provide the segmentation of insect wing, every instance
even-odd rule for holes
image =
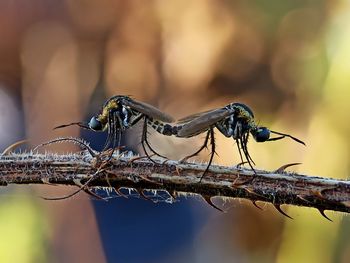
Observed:
[[[201,112],[189,115],[178,120],[177,121],[178,124],[186,123],[191,121],[201,116],[210,112],[212,112],[218,109],[212,109],[210,110]]]
[[[146,103],[141,102],[129,99],[130,100],[125,100],[124,99],[123,104],[144,114],[157,120],[170,123],[170,122],[174,122],[174,118],[169,115],[165,113],[164,113],[155,107]]]
[[[207,130],[210,126],[214,125],[214,124],[230,115],[234,112],[226,109],[217,109],[204,113],[198,117],[193,119],[192,120],[188,117],[183,118],[182,120],[188,119],[187,123],[183,124],[182,128],[178,131],[178,137],[189,137]]]

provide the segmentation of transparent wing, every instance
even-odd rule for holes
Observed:
[[[178,120],[177,121],[178,124],[181,124],[186,123],[195,119],[201,116],[202,115],[206,114],[210,112],[212,112],[218,109],[212,109],[210,110],[209,110],[193,114],[189,115]]]
[[[182,122],[183,123],[182,127],[178,132],[178,137],[190,137],[205,131],[210,127],[219,121],[227,117],[233,113],[233,109],[232,111],[225,109],[220,108],[199,114],[198,113],[198,117],[193,117],[197,114],[189,116],[182,119]],[[183,120],[187,120],[185,123]]]
[[[123,100],[123,104],[144,114],[157,120],[170,123],[175,121],[175,119],[171,116],[161,111],[155,107],[146,103],[141,102],[133,100],[129,98],[130,99],[127,99]]]

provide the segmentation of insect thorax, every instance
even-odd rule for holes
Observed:
[[[254,119],[254,115],[250,108],[244,104],[238,103],[232,103],[225,107],[228,110],[233,111],[233,114],[229,116],[223,120],[217,123],[216,126],[226,137],[232,137],[235,139],[241,138],[244,134],[249,132],[250,130],[255,128],[256,126]]]
[[[108,120],[110,116],[110,114],[117,113],[117,120],[119,122],[114,124],[120,129],[126,129],[133,125],[135,119],[140,119],[140,118],[142,114],[137,111],[131,109],[130,107],[123,105],[122,100],[125,97],[119,96],[118,97],[114,97],[107,101],[104,105],[101,114],[98,115],[98,120],[105,126],[109,125],[108,124]]]

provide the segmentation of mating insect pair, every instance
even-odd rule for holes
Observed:
[[[215,141],[214,128],[217,128],[224,136],[233,138],[236,142],[242,163],[247,162],[255,174],[253,166],[254,162],[248,151],[247,144],[250,133],[257,142],[274,141],[289,137],[297,142],[306,145],[302,141],[290,135],[270,130],[266,127],[262,127],[256,124],[252,110],[246,105],[239,103],[232,103],[222,108],[208,111],[188,116],[175,122],[173,118],[167,114],[148,104],[136,101],[127,96],[114,96],[105,102],[100,113],[92,117],[88,124],[78,122],[56,127],[61,128],[73,125],[77,125],[83,128],[95,131],[108,131],[108,136],[103,151],[112,146],[112,155],[115,148],[120,146],[121,133],[143,119],[143,126],[141,143],[146,155],[153,161],[150,157],[145,146],[147,145],[151,152],[159,156],[164,157],[156,152],[151,146],[147,138],[148,133],[147,129],[149,125],[159,133],[168,136],[175,136],[181,138],[186,138],[193,137],[202,133],[206,132],[206,137],[202,146],[194,153],[184,158],[186,160],[199,154],[203,149],[207,147],[209,140],[211,145],[211,155],[206,169],[201,178],[201,181],[210,167],[215,153]],[[279,137],[270,138],[270,134],[275,134]],[[246,161],[242,160],[244,155]]]

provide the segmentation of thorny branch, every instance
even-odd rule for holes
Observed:
[[[0,185],[4,186],[12,184],[38,184],[75,185],[80,187],[89,181],[88,187],[112,187],[120,194],[119,188],[134,188],[143,196],[144,189],[165,190],[175,199],[178,192],[201,195],[206,202],[218,209],[212,202],[211,198],[216,196],[234,198],[242,198],[249,199],[256,206],[256,201],[271,202],[281,213],[289,217],[281,210],[280,205],[285,204],[317,208],[323,216],[330,220],[324,213],[325,209],[350,213],[350,181],[308,176],[283,171],[289,165],[283,166],[278,170],[271,172],[256,170],[255,178],[252,170],[239,167],[228,167],[212,165],[203,180],[199,184],[199,179],[206,168],[206,164],[190,163],[181,163],[174,161],[167,161],[156,159],[156,162],[152,162],[146,158],[138,158],[128,153],[119,156],[115,154],[111,160],[101,165],[101,159],[91,151],[84,151],[79,153],[62,155],[54,154],[40,154],[31,152],[18,154],[12,153],[0,156]]]

